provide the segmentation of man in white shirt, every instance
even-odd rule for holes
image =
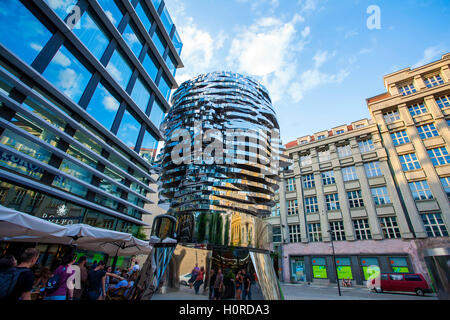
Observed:
[[[81,289],[81,271],[79,265],[75,265],[71,264],[73,265],[69,265],[67,271],[68,273],[72,273],[72,269],[76,271],[67,279],[67,287],[69,291],[69,299],[71,299],[72,301],[74,289]]]

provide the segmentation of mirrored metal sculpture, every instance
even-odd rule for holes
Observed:
[[[243,268],[254,271],[261,283],[260,287],[265,299],[277,299],[281,297],[269,253],[272,237],[270,224],[263,221],[262,217],[269,215],[274,202],[274,194],[278,187],[278,176],[280,167],[286,167],[290,164],[283,154],[284,148],[281,144],[278,125],[268,92],[261,84],[249,77],[230,72],[216,72],[199,76],[182,84],[173,95],[171,109],[160,127],[166,140],[158,161],[160,202],[170,202],[168,214],[176,218],[175,237],[180,245],[200,247],[208,251],[211,258],[204,270],[224,268],[224,276],[229,272],[230,277]],[[182,275],[168,274],[168,283],[173,283],[173,279],[179,279]],[[209,289],[209,271],[205,278],[205,290]]]

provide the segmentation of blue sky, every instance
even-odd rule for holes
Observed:
[[[178,70],[176,79],[180,83],[206,71],[229,70],[254,76],[268,88],[280,123],[282,139],[285,143],[299,137],[369,117],[365,99],[384,92],[382,76],[403,68],[422,65],[440,58],[443,53],[450,52],[450,0],[404,0],[400,1],[324,0],[166,0],[166,4],[179,32],[184,45],[181,56],[186,68]],[[378,5],[381,13],[381,29],[368,30],[366,22],[370,15],[366,9],[371,5]]]

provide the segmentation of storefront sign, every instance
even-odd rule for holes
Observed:
[[[62,216],[62,217],[51,215],[49,215],[45,213],[43,213],[41,218],[48,221],[61,225],[70,225],[78,223],[80,223],[81,217],[68,217]]]
[[[353,279],[351,268],[350,266],[339,266],[337,267],[338,279]]]
[[[316,278],[321,278],[325,279],[327,278],[327,274],[326,267],[324,266],[320,266],[314,265],[313,268],[313,277]]]

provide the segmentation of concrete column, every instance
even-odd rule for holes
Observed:
[[[296,189],[297,197],[299,208],[298,222],[300,223],[301,241],[303,243],[308,243],[308,238],[306,226],[306,214],[304,208],[304,201],[302,184],[300,170],[299,161],[299,157],[297,153],[293,157],[294,165],[294,169]]]
[[[448,229],[450,225],[450,204],[447,196],[443,188],[438,175],[430,158],[428,155],[427,150],[422,140],[419,135],[417,128],[414,124],[413,120],[406,107],[406,105],[401,105],[399,108],[399,112],[401,112],[401,116],[407,118],[407,133],[416,150],[417,157],[426,175],[428,184],[434,197],[438,203],[442,213],[442,217]],[[441,136],[442,132],[440,132]]]
[[[433,96],[429,96],[424,98],[425,102],[425,104],[429,110],[433,117],[435,121],[435,125],[440,135],[444,140],[447,146],[450,146],[450,129],[445,119],[445,116],[442,111],[437,104]]]
[[[417,91],[419,91],[427,88],[422,77],[420,76],[422,75],[418,75],[414,77],[414,85]]]
[[[441,75],[444,81],[449,82],[450,82],[450,69],[448,65],[441,67]]]
[[[289,237],[287,223],[287,207],[285,194],[286,190],[286,182],[283,174],[279,184],[280,186],[279,192],[280,214],[280,220],[281,224],[280,225],[282,238],[282,242],[287,241],[285,240],[290,238]],[[283,225],[287,227],[283,228]]]
[[[428,237],[420,220],[420,217],[413,198],[406,178],[404,173],[391,137],[386,125],[381,111],[377,111],[372,114],[378,126],[383,139],[384,145],[389,155],[391,165],[394,173],[398,173],[396,176],[397,183],[403,198],[406,209],[411,221],[416,237],[423,238]]]
[[[323,190],[322,176],[320,170],[317,151],[316,149],[312,149],[311,152],[312,165],[316,190],[316,192],[318,203],[319,212],[321,229],[322,233],[322,240],[326,242],[331,240],[329,233],[329,224],[327,215],[326,210],[326,205],[325,198]]]

